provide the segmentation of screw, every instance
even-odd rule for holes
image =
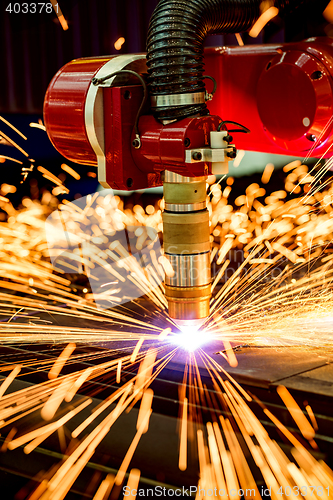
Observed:
[[[224,137],[224,141],[228,143],[229,144],[233,141],[233,137],[232,136],[228,134],[228,135]]]
[[[192,157],[194,160],[201,161],[202,159],[202,153],[197,151],[198,152],[194,152],[192,155]]]
[[[135,139],[132,141],[132,145],[135,149],[139,149],[141,146],[141,141],[139,139]]]
[[[227,152],[226,155],[227,157],[232,159],[236,158],[237,152],[236,148],[233,147],[232,150]]]

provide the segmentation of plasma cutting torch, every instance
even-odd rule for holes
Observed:
[[[48,87],[44,107],[44,120],[49,137],[57,150],[68,159],[79,164],[97,165],[99,182],[105,187],[124,190],[134,190],[163,185],[165,204],[163,216],[164,236],[164,251],[174,271],[174,276],[164,278],[170,317],[180,326],[199,325],[208,317],[211,289],[209,216],[206,206],[206,179],[209,174],[227,174],[229,160],[235,158],[236,150],[231,133],[246,132],[251,128],[251,134],[237,134],[237,147],[241,149],[298,156],[327,156],[332,143],[333,113],[333,42],[327,38],[312,39],[290,44],[260,45],[229,48],[221,47],[204,50],[204,40],[208,34],[245,32],[251,28],[268,6],[277,6],[281,17],[297,13],[302,16],[303,9],[324,10],[328,1],[274,0],[262,3],[258,0],[161,0],[152,17],[148,33],[147,56],[143,54],[84,58],[67,63],[55,76]],[[214,91],[209,95],[204,84],[207,78],[213,79]]]

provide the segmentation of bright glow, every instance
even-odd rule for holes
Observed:
[[[120,50],[122,46],[125,42],[125,38],[124,37],[120,37],[114,44],[114,46],[116,50]]]
[[[188,351],[192,352],[205,343],[210,339],[210,335],[205,331],[199,330],[192,326],[187,327],[183,327],[182,332],[173,336],[172,341],[176,344],[182,347]]]

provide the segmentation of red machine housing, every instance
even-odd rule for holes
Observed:
[[[154,119],[148,105],[138,123],[142,145],[138,150],[132,146],[135,118],[143,95],[142,88],[133,80],[116,79],[112,84],[101,89],[101,96],[92,103],[91,93],[92,79],[109,65],[121,63],[119,57],[89,58],[72,61],[61,69],[51,82],[46,95],[44,109],[45,123],[50,139],[58,151],[71,161],[98,166],[101,183],[119,189],[137,189],[161,185],[160,172],[166,169],[188,176],[210,174],[210,163],[185,163],[185,148],[200,148],[209,147],[209,132],[216,129],[221,119],[237,121],[251,130],[251,134],[238,134],[233,137],[238,149],[306,157],[331,156],[333,118],[333,42],[327,38],[309,40],[295,44],[213,48],[207,49],[205,55],[206,73],[216,79],[218,86],[214,98],[209,104],[210,116],[185,119],[165,126]],[[135,66],[141,74],[145,73],[145,55],[136,55],[126,68]]]
[[[333,117],[333,41],[328,38],[311,39],[294,44],[212,48],[205,51],[205,70],[207,74],[214,76],[218,83],[217,91],[209,105],[210,113],[221,115],[223,119],[235,120],[250,128],[251,134],[237,134],[237,148],[247,150],[304,157],[323,157],[331,156]]]

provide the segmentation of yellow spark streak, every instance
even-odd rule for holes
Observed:
[[[249,32],[250,37],[256,38],[267,23],[272,19],[278,15],[279,11],[276,7],[269,7],[257,20]]]
[[[9,432],[4,441],[0,449],[1,454],[2,453],[6,452],[8,448],[8,444],[10,443],[17,432],[17,430],[14,426]]]
[[[246,495],[246,500],[253,500],[259,496],[259,492],[255,481],[247,461],[244,455],[241,447],[229,420],[227,418],[225,421],[226,428],[225,431],[225,436],[227,440],[232,456],[234,462],[236,466],[237,473],[239,478],[242,489],[246,492],[247,489],[254,490],[254,495]],[[218,427],[217,422],[212,423],[216,434]]]
[[[50,0],[51,3],[57,16],[60,23],[64,31],[68,30],[68,24],[60,8],[60,6],[58,2],[58,0]]]
[[[306,405],[306,407],[305,407],[312,423],[314,430],[317,431],[318,429],[318,425],[313,411],[310,405]]]
[[[272,245],[273,249],[288,258],[291,262],[295,263],[297,261],[298,257],[298,255],[294,252],[277,242],[273,242]]]
[[[27,140],[27,137],[22,133],[14,126],[9,122],[1,116],[0,115],[0,120],[3,122],[13,130],[24,139]]]
[[[234,352],[229,341],[225,340],[222,342],[224,342],[226,353],[229,364],[231,367],[235,367],[238,366],[238,362],[237,360]]]
[[[274,166],[272,163],[268,163],[266,166],[262,175],[261,181],[263,184],[267,184],[269,181],[274,170]]]
[[[216,254],[218,250],[218,247],[216,246],[214,247],[213,248],[211,252],[210,261],[212,263]]]
[[[69,166],[65,164],[63,164],[62,163],[61,168],[68,173],[74,178],[77,180],[79,180],[81,177],[74,169]]]
[[[134,363],[141,347],[144,341],[144,338],[140,338],[135,347],[131,356],[130,361],[132,363]]]
[[[119,37],[121,38],[118,38],[114,44],[114,46],[116,50],[120,50],[122,46],[125,42],[125,38],[123,37]]]
[[[240,164],[245,155],[245,151],[243,150],[239,150],[235,159],[233,163],[233,165],[236,169]]]
[[[64,498],[65,493],[69,490],[71,486],[75,481],[77,477],[95,451],[96,446],[106,435],[118,417],[126,407],[125,399],[132,385],[129,385],[127,391],[123,394],[114,410],[99,424],[95,428],[77,447],[58,470],[50,481],[48,487],[51,493],[53,500]]]
[[[301,161],[297,160],[295,160],[284,166],[283,169],[284,172],[288,172],[298,167],[302,164]]]
[[[67,392],[65,396],[65,400],[66,402],[70,402],[73,398],[76,393],[79,389],[90,376],[93,372],[95,368],[91,367],[83,371],[83,372],[70,388]]]
[[[239,46],[244,46],[244,43],[240,34],[241,33],[236,33],[235,36],[237,40]]]
[[[146,419],[146,415],[151,412],[151,407],[154,393],[152,389],[146,389],[144,392],[141,402],[141,403],[138,415],[137,423],[136,427],[138,431],[141,427],[143,421],[147,422],[146,423],[146,427],[144,427],[142,432],[143,434],[147,432],[148,430],[148,422]]]
[[[6,140],[13,146],[21,152],[27,157],[29,157],[29,154],[24,150],[14,141],[1,131],[0,132],[0,137],[2,137]]]
[[[44,177],[58,185],[61,185],[62,187],[62,182],[60,181],[58,177],[57,177],[49,171],[43,167],[42,166],[38,166],[37,169],[39,171],[42,173]]]
[[[227,238],[224,242],[218,253],[217,265],[220,265],[223,261],[223,260],[226,256],[233,246],[233,241],[231,238]]]
[[[261,264],[263,263],[272,264],[272,259],[256,258],[258,259],[252,259],[248,262],[251,264]]]
[[[122,363],[122,359],[119,359],[118,363],[117,364],[116,381],[117,384],[120,384],[121,380],[121,373]]]
[[[214,435],[213,426],[216,422],[212,425],[209,421],[207,424],[208,439],[209,449],[217,483],[219,490],[224,490],[226,493],[226,488],[225,481],[222,468],[223,463],[220,457],[219,451],[216,439],[216,434]],[[218,427],[214,427],[214,428],[218,433],[219,431]],[[226,497],[226,495],[223,496]]]
[[[323,10],[323,15],[332,25],[333,21],[333,1],[331,0],[328,4],[324,11]]]
[[[127,486],[129,489],[130,495],[126,495],[126,497],[127,497],[135,499],[137,495],[137,494],[132,493],[133,490],[137,490],[138,488],[141,473],[139,469],[132,469],[130,472],[128,479]]]
[[[17,365],[12,371],[6,378],[2,383],[0,387],[0,399],[1,399],[8,388],[13,381],[21,370],[21,366]]]
[[[239,486],[232,459],[230,451],[227,450],[224,443],[222,435],[219,428],[215,425],[214,429],[216,433],[215,436],[221,458],[221,461],[223,465],[223,470],[225,477],[225,481],[227,486],[227,490],[231,492],[231,489],[239,490]],[[220,414],[220,418],[221,424],[224,420]],[[235,498],[240,498],[237,494]]]
[[[211,287],[211,288],[212,293],[214,289],[221,279],[225,271],[229,265],[230,264],[230,260],[227,259],[224,263],[223,265],[216,276],[213,283]]]
[[[286,387],[284,386],[278,386],[277,391],[279,395],[285,404],[289,411],[292,417],[299,428],[304,437],[309,440],[315,436],[315,431],[306,418],[301,409]]]
[[[43,125],[39,123],[36,123],[32,122],[28,125],[33,128],[35,128],[42,129],[40,130],[46,131],[46,127]]]
[[[151,377],[152,372],[157,354],[157,349],[149,349],[146,354],[139,368],[138,373],[136,377],[136,381],[134,391],[135,394],[140,393],[141,396],[141,388],[145,386],[145,385]]]
[[[162,330],[162,331],[158,336],[158,340],[163,341],[167,338],[167,337],[172,331],[173,330],[169,327]]]
[[[10,160],[17,163],[22,164],[23,164],[23,162],[18,160],[11,157],[6,156],[2,155],[0,155],[0,159],[5,159]]]
[[[63,425],[76,415],[82,410],[92,403],[92,399],[88,399],[74,409],[70,411],[65,415],[57,421],[49,424],[47,424],[17,438],[9,443],[9,449],[13,450],[17,448],[30,441],[34,440],[42,435],[45,436],[49,435],[54,432]]]
[[[173,276],[175,272],[171,264],[167,258],[168,257],[162,256],[160,256],[158,260],[158,261],[162,266],[165,272],[165,273],[168,277],[172,277]]]
[[[251,402],[252,400],[251,396],[247,393],[231,375],[225,370],[210,356],[202,351],[200,352],[205,355],[206,359],[208,359],[212,364],[216,366],[216,368],[229,378],[229,379],[235,386],[248,402]],[[220,380],[221,384],[223,382],[222,378],[219,375],[214,368],[212,368],[216,377]]]
[[[185,397],[183,401],[183,407],[181,425],[180,436],[179,459],[178,467],[181,471],[185,471],[187,468],[187,425],[188,427],[187,421],[188,403],[188,399]]]
[[[63,401],[71,385],[71,382],[65,378],[51,395],[45,404],[41,412],[41,415],[44,420],[51,420],[54,416],[59,407]]]
[[[105,500],[110,494],[112,487],[114,483],[115,476],[112,474],[108,474],[106,478],[103,480],[95,494],[93,498],[93,500]]]
[[[71,343],[66,346],[66,347],[59,356],[55,362],[48,375],[48,378],[51,380],[57,378],[60,372],[65,364],[67,360],[75,349],[77,344]]]
[[[121,485],[133,455],[141,437],[144,431],[149,425],[149,420],[152,410],[149,410],[142,421],[141,425],[134,438],[125,456],[116,476],[115,481],[115,485]]]
[[[115,401],[121,396],[121,400],[123,400],[131,389],[133,384],[131,383],[127,383],[122,387],[118,389],[115,393],[102,404],[98,407],[94,409],[92,414],[83,422],[72,432],[72,436],[74,439],[78,437],[87,426],[94,421],[97,416],[99,415]]]

